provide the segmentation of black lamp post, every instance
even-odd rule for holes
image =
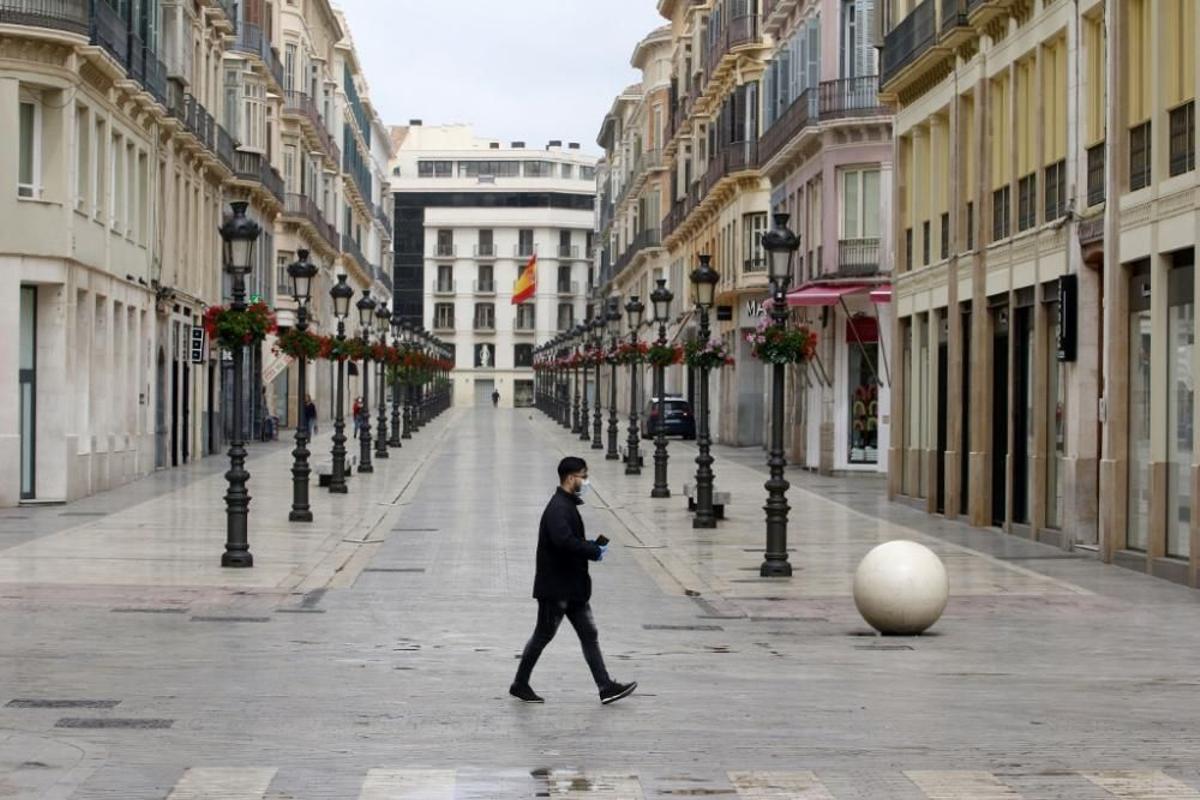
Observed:
[[[577,349],[581,357],[581,362],[578,367],[581,384],[579,435],[579,441],[590,442],[591,436],[589,432],[590,420],[588,393],[588,386],[590,374],[590,370],[587,364],[583,362],[583,356],[587,355],[589,341],[590,323],[585,322],[579,324],[576,329]]]
[[[770,476],[764,485],[768,493],[766,505],[766,545],[765,558],[760,568],[760,575],[764,577],[791,577],[793,570],[787,556],[787,531],[789,507],[785,493],[791,484],[783,477],[786,464],[783,445],[783,429],[785,364],[775,363],[772,367],[771,426],[771,439],[768,463]],[[762,235],[762,245],[767,252],[772,292],[771,324],[780,329],[786,327],[788,316],[786,291],[791,278],[793,256],[800,246],[799,237],[787,227],[788,213],[776,213],[774,217],[774,229]]]
[[[297,390],[299,415],[296,430],[293,469],[293,501],[288,521],[312,522],[313,517],[309,502],[309,480],[311,472],[309,465],[307,405],[307,360],[302,353],[298,359],[298,386]],[[286,268],[292,283],[292,292],[297,308],[296,330],[304,334],[308,329],[308,304],[311,298],[312,281],[318,272],[318,267],[309,259],[309,250],[301,249],[297,252],[298,259]]]
[[[248,535],[248,516],[250,497],[247,488],[249,474],[245,468],[246,451],[244,446],[242,417],[244,346],[239,344],[233,351],[233,434],[229,449],[230,467],[226,474],[228,488],[225,498],[227,509],[227,540],[221,562],[223,567],[248,568],[253,566],[253,558],[249,550]],[[255,245],[261,231],[260,226],[246,215],[247,203],[239,201],[231,204],[233,214],[226,218],[219,230],[224,246],[224,269],[232,278],[232,296],[231,311],[242,312],[246,310],[244,276],[252,270]]]
[[[630,363],[630,406],[625,475],[641,475],[641,457],[639,451],[639,443],[640,433],[638,429],[639,419],[638,409],[637,376],[640,366],[639,359],[635,356]],[[644,307],[637,295],[632,295],[624,308],[628,315],[630,330],[630,342],[636,349]]]
[[[375,439],[375,460],[389,459],[388,445],[387,408],[386,363],[381,360],[377,364],[377,431]],[[378,342],[384,349],[387,345],[387,336],[391,314],[386,302],[380,301],[375,311],[375,329],[378,336]]]
[[[399,370],[394,368],[391,383],[391,398],[392,402],[391,415],[391,431],[387,446],[398,448],[402,447],[400,424],[400,408],[401,402],[400,397]],[[391,326],[393,346],[400,352],[402,347],[399,334],[400,328],[399,320],[393,315]]]
[[[654,396],[650,407],[657,408],[657,414],[653,417],[656,422],[654,427],[655,439],[654,462],[655,466],[654,485],[651,494],[651,498],[667,498],[671,496],[667,478],[668,456],[665,431],[665,366],[660,362],[654,366]],[[657,286],[650,296],[653,308],[654,322],[658,324],[658,335],[657,344],[663,347],[667,346],[666,331],[666,324],[669,318],[673,293],[666,288],[666,279],[657,279]]]
[[[601,360],[597,357],[594,369],[594,383],[595,387],[591,449],[598,450],[604,449],[602,438],[603,432],[603,418],[600,393],[601,381]],[[603,306],[597,303],[597,312],[590,325],[590,340],[594,355],[602,351],[604,323],[603,314]]]
[[[337,358],[337,383],[335,395],[335,417],[332,456],[332,465],[329,489],[330,493],[347,493],[346,478],[346,444],[344,412],[345,358]],[[337,324],[336,339],[340,342],[345,342],[345,321],[349,314],[350,302],[353,296],[353,289],[348,285],[345,272],[337,276],[337,282],[330,291]]]
[[[411,375],[409,375],[403,387],[402,430],[401,439],[412,439],[412,398]],[[400,325],[401,346],[406,354],[412,350],[412,330],[408,322],[402,321]]]
[[[608,449],[606,453],[606,460],[619,460],[620,456],[617,445],[619,428],[617,405],[617,364],[610,364],[610,398],[608,434]],[[620,322],[620,304],[619,297],[609,297],[606,321],[610,337],[611,346],[615,349],[618,341]]]
[[[576,361],[571,368],[574,389],[573,396],[573,415],[572,434],[584,434],[582,438],[586,438],[586,434],[584,421],[586,417],[586,403],[581,394],[581,379],[583,372],[581,364]],[[583,328],[582,324],[578,324],[571,330],[571,346],[572,354],[576,356],[582,354],[583,346],[582,332]]]
[[[711,466],[714,460],[710,453],[709,414],[709,368],[701,367],[699,376],[698,429],[697,441],[699,452],[696,461],[698,466],[696,474],[696,509],[693,518],[693,528],[715,528],[717,523],[713,506],[713,473]],[[707,342],[710,336],[709,323],[709,313],[714,301],[716,284],[720,275],[711,267],[709,255],[700,255],[700,266],[691,273],[691,279],[694,286],[699,323],[699,335],[701,342]]]
[[[361,368],[362,373],[360,382],[362,391],[361,419],[355,421],[359,422],[360,454],[360,462],[357,468],[358,473],[373,473],[373,465],[371,461],[372,442],[371,418],[369,409],[371,380],[370,357],[371,332],[374,322],[375,300],[371,297],[370,288],[362,289],[362,295],[356,304],[359,315],[359,331],[364,350]]]

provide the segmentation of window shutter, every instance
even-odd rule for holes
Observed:
[[[790,50],[791,45],[789,41],[788,47],[781,51],[780,55],[781,61],[778,76],[780,82],[777,94],[777,103],[775,107],[777,114],[781,114],[790,105],[791,97],[791,82],[792,62]]]
[[[807,23],[796,33],[796,51],[794,55],[793,71],[794,79],[791,97],[799,96],[808,86],[807,64],[808,36]]]
[[[808,86],[815,88],[820,80],[820,29],[819,18],[815,18],[808,28]]]
[[[876,0],[855,0],[856,4],[857,30],[856,42],[857,50],[857,66],[856,75],[861,76],[872,76],[878,74],[877,61],[877,52],[874,46],[876,17]]]

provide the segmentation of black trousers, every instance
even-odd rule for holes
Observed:
[[[587,602],[578,602],[539,600],[537,623],[533,634],[525,646],[515,679],[517,683],[528,684],[533,670],[543,650],[553,639],[564,616],[570,621],[579,638],[585,659],[592,673],[593,678],[598,688],[603,688],[611,682],[598,644],[598,632],[590,606]]]

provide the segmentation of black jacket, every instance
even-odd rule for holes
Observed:
[[[558,487],[542,515],[539,529],[533,597],[543,600],[589,601],[591,594],[591,583],[588,571],[588,560],[599,560],[602,551],[598,545],[585,539],[584,526],[578,507],[583,501]]]

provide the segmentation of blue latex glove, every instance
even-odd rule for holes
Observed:
[[[600,556],[596,561],[602,561],[608,550],[608,546],[606,545],[599,546],[600,550]]]

